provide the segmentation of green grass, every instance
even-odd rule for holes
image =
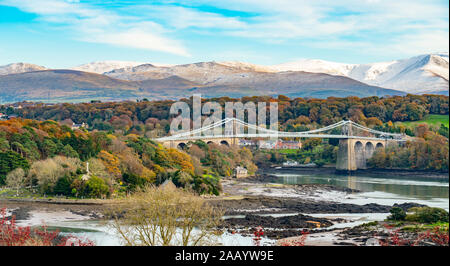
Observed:
[[[296,154],[298,150],[299,149],[280,149],[276,151],[280,152],[278,153],[287,154]]]
[[[426,123],[433,126],[440,126],[440,124],[444,124],[447,127],[449,127],[449,116],[447,115],[438,115],[432,114],[434,115],[428,115],[423,119],[419,121],[412,121],[400,122],[396,122],[396,124],[404,124],[405,126],[412,127],[410,126],[414,127],[420,124]]]

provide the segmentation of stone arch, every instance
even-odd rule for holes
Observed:
[[[179,142],[181,143],[178,143],[177,148],[183,150],[187,147],[187,144],[183,142]]]
[[[371,158],[375,149],[374,144],[373,146],[372,142],[367,142],[365,146],[365,158],[367,159]]]
[[[208,145],[214,143],[213,141],[208,141],[207,143]]]
[[[364,149],[364,145],[359,141],[358,140],[355,144],[354,149],[356,165],[357,169],[362,169],[366,168],[366,162]]]
[[[361,141],[357,141],[355,144],[355,148],[354,146],[355,151],[362,151],[363,149],[363,145]]]
[[[228,142],[229,141],[223,140],[219,142],[221,143],[219,144],[223,145],[230,146]]]
[[[376,149],[380,148],[384,148],[384,147],[383,143],[379,142],[376,144]]]

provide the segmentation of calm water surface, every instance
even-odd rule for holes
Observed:
[[[355,189],[362,191],[361,193],[355,193],[340,202],[360,204],[375,203],[386,205],[391,205],[395,203],[414,202],[442,208],[449,210],[449,183],[448,179],[433,178],[403,177],[392,175],[375,176],[357,175],[350,176],[327,174],[294,174],[274,173],[279,178],[274,182],[285,184],[326,184]]]

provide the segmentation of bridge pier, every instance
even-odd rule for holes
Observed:
[[[353,171],[357,170],[356,160],[355,155],[353,142],[349,139],[341,139],[339,142],[337,158],[336,166],[336,170],[341,171]]]
[[[337,171],[350,172],[355,171],[358,169],[367,169],[367,160],[372,157],[372,156],[376,148],[384,148],[393,141],[383,140],[372,140],[353,138],[347,138],[345,139],[340,139],[337,157],[336,168]]]

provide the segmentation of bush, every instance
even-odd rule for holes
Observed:
[[[387,217],[388,220],[399,221],[404,221],[406,217],[407,216],[405,211],[401,208],[397,207],[393,207],[390,211],[391,215]]]
[[[206,174],[202,175],[204,176],[198,176],[194,177],[194,188],[199,194],[203,194],[220,195],[221,190],[222,192],[222,187],[220,182],[220,178],[212,175]]]
[[[445,210],[440,208],[424,207],[414,207],[410,209],[409,208],[408,212],[412,212],[414,213],[406,215],[406,220],[414,222],[427,223],[449,222],[449,213]]]
[[[72,190],[71,185],[73,181],[73,177],[69,176],[70,175],[65,175],[65,176],[59,179],[58,180],[53,190],[53,193],[59,195],[63,195],[68,196],[72,195]]]
[[[147,184],[150,183],[150,180],[148,179],[132,173],[124,173],[123,176],[123,180],[127,183],[129,191],[130,190],[134,190],[138,187],[142,187]]]
[[[98,198],[106,196],[109,194],[109,188],[105,181],[103,179],[96,176],[91,176],[87,182],[86,182],[84,190],[84,194],[89,197],[96,198]]]

